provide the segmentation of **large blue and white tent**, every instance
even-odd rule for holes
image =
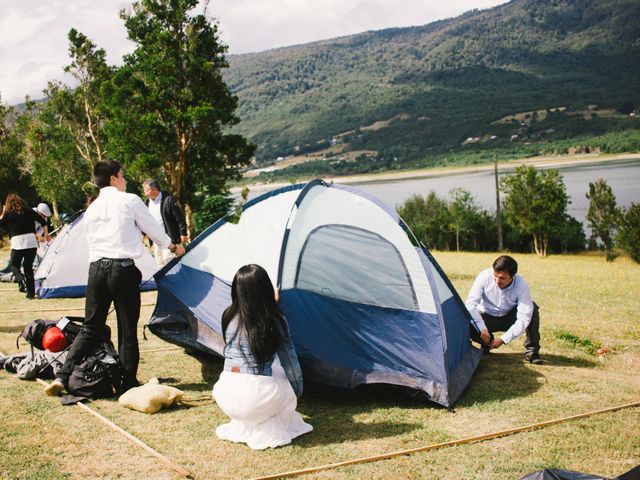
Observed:
[[[88,279],[89,263],[89,255],[87,239],[83,227],[84,212],[73,221],[60,229],[53,241],[49,246],[34,275],[37,295],[39,299],[50,298],[66,298],[85,297]],[[151,254],[145,249],[144,255],[134,261],[142,274],[141,290],[155,290],[155,282],[152,275],[159,269]]]
[[[364,193],[349,187],[314,180],[310,183],[288,186],[265,194],[247,203],[237,224],[221,219],[196,238],[182,258],[173,261],[155,275],[159,298],[148,328],[159,337],[190,349],[222,356],[224,343],[221,332],[221,314],[230,303],[230,284],[237,270],[245,264],[256,263],[264,267],[280,290],[280,307],[288,320],[305,378],[329,385],[351,389],[364,384],[392,384],[423,391],[429,399],[445,406],[452,406],[469,383],[479,361],[480,353],[469,341],[470,316],[455,290],[435,260],[423,246],[415,246],[410,239],[411,233],[396,212]]]

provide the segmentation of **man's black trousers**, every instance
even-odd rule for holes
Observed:
[[[58,376],[65,385],[76,363],[81,362],[84,357],[92,353],[97,345],[104,339],[106,320],[112,300],[114,304],[117,318],[118,334],[118,354],[127,374],[129,386],[135,386],[139,359],[139,351],[137,335],[137,326],[139,318],[141,301],[139,287],[142,277],[141,273],[132,260],[127,259],[123,260],[101,259],[90,264],[85,307],[85,320],[81,329],[71,347],[64,365]]]
[[[37,248],[28,248],[30,249],[11,250],[10,259],[11,270],[17,282],[26,289],[27,295],[29,298],[33,298],[35,294],[34,277],[33,264],[36,256]],[[21,272],[21,266],[24,273]]]
[[[539,353],[540,347],[540,335],[539,331],[540,325],[539,309],[538,305],[534,302],[534,308],[531,321],[526,330],[526,338],[524,344],[525,349],[527,354],[535,354]],[[515,322],[517,318],[517,308],[514,308],[504,316],[498,317],[483,313],[481,315],[491,335],[491,339],[493,339],[493,333],[507,331]],[[478,332],[475,327],[471,326],[471,339],[479,343],[482,343]]]

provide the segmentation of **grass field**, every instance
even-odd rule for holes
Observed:
[[[308,387],[298,409],[315,430],[290,446],[263,452],[252,451],[247,446],[219,441],[213,429],[227,419],[212,401],[203,401],[150,415],[127,410],[111,399],[93,402],[90,406],[186,469],[197,479],[248,478],[423,446],[572,415],[640,400],[640,267],[621,257],[611,264],[596,256],[552,256],[544,260],[530,255],[516,255],[521,271],[532,287],[534,298],[541,308],[543,366],[524,364],[520,339],[483,358],[475,376],[453,411],[401,397],[395,392],[372,390],[349,394]],[[640,408],[631,408],[492,440],[305,475],[304,479],[515,479],[540,468],[557,467],[613,477],[640,463]],[[45,396],[39,383],[20,381],[7,372],[0,372],[0,479],[165,479],[176,478],[175,472],[77,407],[62,407],[57,400]],[[194,400],[209,395],[222,363],[204,366],[180,350],[151,352],[169,345],[152,336],[145,343],[140,332],[142,354],[139,377],[170,376],[179,380],[174,384]],[[41,309],[83,306],[83,299],[27,301],[13,284],[0,284],[0,310],[27,310],[23,313],[0,313],[0,352],[16,353],[15,339],[25,324],[36,318],[59,318],[60,312],[38,313]],[[495,254],[435,252],[435,256],[464,298],[477,272],[491,264]],[[152,307],[144,307],[140,329],[152,313]],[[143,302],[154,302],[155,293],[144,293]]]

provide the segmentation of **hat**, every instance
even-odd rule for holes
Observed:
[[[46,203],[39,203],[37,207],[37,211],[41,214],[47,217],[51,217],[52,213],[49,207]]]

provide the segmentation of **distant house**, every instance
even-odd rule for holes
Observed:
[[[479,137],[469,137],[461,144],[464,145],[480,142],[479,141],[482,139]]]

